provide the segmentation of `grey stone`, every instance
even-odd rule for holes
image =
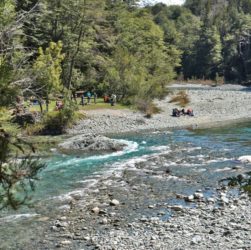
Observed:
[[[194,196],[192,195],[188,195],[190,196],[185,197],[185,201],[190,202],[194,201]]]
[[[222,198],[221,196],[221,201],[225,203],[226,204],[230,203],[229,202],[229,199],[223,196]]]
[[[171,208],[171,209],[175,211],[183,211],[183,207],[180,205],[174,205],[169,207]]]
[[[91,211],[95,214],[99,214],[100,210],[98,207],[94,207],[94,209],[93,207]]]
[[[103,218],[100,223],[100,224],[104,224],[104,225],[108,223],[108,222],[107,218]]]
[[[110,205],[113,206],[118,206],[120,203],[118,200],[114,199],[110,201]]]
[[[83,134],[85,135],[81,135],[73,137],[58,145],[59,149],[63,152],[65,153],[78,152],[84,152],[88,153],[93,152],[99,152],[106,153],[123,150],[123,149],[128,145],[123,142],[119,140],[111,139],[107,137],[99,135],[89,134]]]
[[[215,203],[215,199],[210,197],[210,198],[207,199],[208,202]]]
[[[65,241],[61,241],[60,244],[63,245],[68,245],[72,244],[72,242],[68,240],[63,240]]]
[[[192,246],[193,245],[201,243],[202,239],[201,236],[197,235],[193,237],[191,241]]]
[[[202,199],[204,197],[203,193],[197,192],[194,193],[194,198],[197,199]]]

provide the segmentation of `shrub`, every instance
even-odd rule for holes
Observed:
[[[73,124],[77,116],[76,117],[75,110],[76,110],[75,105],[75,104],[71,102],[69,103],[65,103],[63,108],[59,111],[55,111],[47,114],[45,117],[44,122],[43,121],[44,125],[43,134],[60,134],[64,133],[66,128]]]
[[[38,123],[32,126],[27,126],[26,131],[27,134],[30,135],[34,134],[39,135],[58,135],[64,133],[66,129],[70,126],[77,120],[79,116],[75,112],[77,108],[75,103],[71,101],[64,101],[64,107],[58,111],[48,112],[50,113],[45,114],[41,123]]]
[[[171,103],[177,103],[179,106],[184,107],[190,102],[190,100],[186,92],[185,91],[182,91],[178,92],[178,94],[171,98],[172,99],[168,102]]]
[[[151,118],[153,114],[160,113],[161,111],[161,109],[154,104],[151,100],[140,100],[138,101],[137,101],[136,105],[139,110],[144,113],[145,113],[145,114],[147,118]]]

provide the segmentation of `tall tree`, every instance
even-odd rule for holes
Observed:
[[[62,53],[62,49],[63,47],[62,42],[59,41],[58,43],[51,42],[49,46],[44,52],[42,48],[39,48],[39,55],[36,60],[33,66],[34,71],[36,75],[36,84],[35,89],[39,89],[40,98],[45,97],[46,101],[46,110],[48,113],[49,95],[50,95],[63,88],[61,80],[61,76],[62,70],[61,63],[65,56]]]
[[[155,6],[151,7],[151,11],[154,16],[155,22],[163,29],[164,33],[164,38],[166,46],[171,45],[176,47],[182,52],[181,63],[181,67],[177,67],[177,72],[184,75],[185,78],[189,78],[193,75],[195,71],[194,67],[196,60],[195,55],[196,47],[195,49],[196,43],[199,38],[202,23],[199,18],[193,15],[188,9],[181,6],[167,6],[163,4],[156,4]]]
[[[140,98],[148,98],[150,99],[161,95],[165,89],[166,84],[174,77],[175,73],[174,68],[178,66],[180,53],[176,48],[171,46],[165,48],[164,41],[164,35],[160,28],[152,21],[149,13],[143,10],[139,10],[138,12],[132,13],[123,9],[117,12],[117,19],[115,23],[115,28],[118,35],[116,44],[116,48],[111,59],[111,65],[108,69],[108,76],[106,80],[111,83],[109,86],[109,90],[117,93],[126,99],[130,98],[131,100],[135,97]]]

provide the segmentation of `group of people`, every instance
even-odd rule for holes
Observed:
[[[188,110],[186,112],[185,109],[182,109],[180,110],[176,108],[174,110],[173,108],[172,116],[176,117],[180,117],[182,115],[194,116],[193,110],[190,108],[186,109]]]
[[[91,101],[92,95],[90,91],[86,92],[88,93],[83,93],[83,95],[81,97],[81,105],[86,105],[91,103]],[[95,92],[94,91],[93,96],[94,104],[98,103],[97,102],[97,93]],[[85,99],[87,99],[87,102],[85,102]]]
[[[106,95],[104,95],[104,102],[106,103],[110,103],[112,107],[113,106],[114,106],[117,100],[117,96],[114,94],[110,95],[112,96]]]
[[[90,93],[92,92],[88,91],[80,94],[82,95],[80,95],[81,100],[80,104],[84,106],[84,105],[88,105],[91,104],[91,99],[93,99],[93,103],[95,104],[97,103],[97,99],[98,97],[96,92]],[[110,103],[112,107],[113,106],[114,106],[117,101],[117,96],[114,94],[110,94],[112,95],[104,95],[104,102],[106,103]],[[55,109],[58,110],[62,109],[63,108],[63,104],[62,101],[58,100],[57,99]]]

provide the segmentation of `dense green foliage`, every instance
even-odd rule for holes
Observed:
[[[101,94],[110,94],[114,93],[125,102],[134,102],[138,99],[160,97],[164,92],[166,84],[172,80],[178,74],[187,79],[215,79],[221,77],[228,81],[246,83],[250,82],[250,55],[251,0],[230,1],[220,0],[215,1],[207,0],[187,0],[183,6],[167,6],[163,4],[142,8],[136,7],[139,1],[65,0],[40,0],[22,0],[18,1],[3,0],[0,6],[0,94],[7,98],[1,98],[2,105],[6,105],[8,101],[13,101],[16,94],[35,95],[39,100],[49,99],[51,95],[58,91],[64,91],[63,87],[73,92],[79,89],[94,90]]]
[[[49,46],[45,51],[40,47],[38,51],[38,56],[33,65],[34,72],[37,76],[36,81],[36,88],[39,89],[40,96],[44,96],[46,100],[46,108],[48,113],[49,95],[63,88],[60,77],[62,72],[61,63],[64,57],[65,56],[61,53],[62,49],[62,43],[60,42],[57,43],[51,42]]]
[[[153,16],[149,10],[137,7],[137,1],[109,1],[95,0],[61,1],[55,0],[51,1],[45,0],[38,1],[22,0],[17,3],[13,2],[15,8],[11,7],[15,15],[26,15],[21,26],[20,40],[25,51],[29,50],[30,56],[23,66],[27,70],[32,65],[33,72],[25,71],[26,77],[30,79],[29,88],[20,88],[29,95],[32,94],[40,100],[49,98],[55,91],[55,87],[62,83],[65,88],[74,92],[79,89],[94,90],[100,94],[110,94],[115,93],[118,97],[127,102],[133,102],[137,99],[146,97],[150,99],[161,96],[167,83],[176,76],[175,68],[179,66],[181,51],[174,45],[164,40],[164,31],[153,21]],[[60,48],[60,55],[52,55],[50,51],[54,43]]]
[[[150,8],[156,23],[162,27],[166,35],[166,40],[178,47],[183,52],[181,66],[177,71],[187,79],[210,79],[215,80],[220,77],[226,82],[243,83],[250,83],[251,77],[251,72],[250,61],[251,57],[250,42],[251,14],[251,1],[249,0],[192,0],[186,0],[184,6],[172,6],[168,7],[162,4],[158,4]]]
[[[164,92],[165,86],[178,74],[187,79],[215,79],[221,77],[228,81],[246,83],[250,81],[250,57],[251,1],[246,0],[236,1],[187,0],[183,6],[167,6],[163,4],[141,8],[137,7],[137,1],[122,1],[82,0],[74,1],[24,0],[18,1],[6,0],[1,2],[0,11],[1,25],[0,50],[1,93],[6,93],[12,96],[19,92],[29,95],[34,94],[39,100],[48,99],[61,84],[61,92],[65,88],[74,92],[79,89],[94,90],[101,94],[110,94],[114,93],[125,102],[134,102],[138,99],[160,97]],[[53,55],[48,51],[56,43],[61,55]],[[3,98],[1,102],[7,102]]]

